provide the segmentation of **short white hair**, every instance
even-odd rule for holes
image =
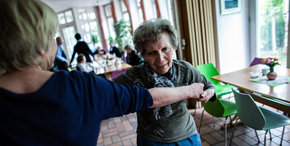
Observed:
[[[1,31],[0,36],[0,71],[10,72],[18,70],[22,70],[27,67],[41,64],[42,60],[41,56],[39,54],[40,51],[48,52],[51,46],[51,43],[54,38],[53,37],[56,31],[58,24],[57,16],[53,9],[48,6],[39,0],[1,0],[0,5],[0,27]]]

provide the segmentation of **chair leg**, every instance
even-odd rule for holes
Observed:
[[[196,113],[196,109],[194,109],[194,113],[193,115],[194,117]]]
[[[269,128],[270,140],[272,140],[271,132]]]
[[[280,145],[281,146],[282,146],[282,144],[284,133],[285,127],[284,125],[282,132],[281,140]]]
[[[230,141],[230,145],[229,143],[230,146],[232,142],[232,140],[234,136],[235,129],[237,124],[235,124],[234,123],[234,127]],[[238,122],[238,117],[236,120],[236,123]]]
[[[229,116],[230,120],[230,126],[234,125],[233,124],[233,122],[231,116]]]
[[[225,117],[225,124],[224,122],[225,130],[225,146],[227,146],[227,117]]]
[[[213,122],[213,127],[215,127],[215,118],[216,117],[212,116]]]
[[[266,137],[268,130],[266,130],[264,137],[264,146],[266,146]]]
[[[201,125],[202,127],[202,122],[204,111],[203,109],[201,117],[200,124],[198,131],[200,134]]]
[[[255,133],[258,140],[258,143],[260,143],[260,139],[259,138],[256,130],[255,129]]]

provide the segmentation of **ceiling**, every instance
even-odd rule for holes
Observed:
[[[47,4],[51,7],[57,12],[58,12],[74,7],[90,7],[99,5],[103,5],[108,3],[112,0],[42,0],[43,2]]]

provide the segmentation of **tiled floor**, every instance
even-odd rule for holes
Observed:
[[[102,122],[101,130],[97,145],[100,146],[106,145],[115,146],[125,146],[136,145],[136,136],[135,132],[137,127],[136,114],[130,114],[125,116],[116,118],[109,119]],[[202,126],[200,134],[202,142],[202,146],[207,146],[211,145],[216,146],[224,146],[224,130],[219,127],[224,124],[224,118],[214,118],[215,124],[213,124],[213,119],[210,115],[205,112]],[[264,145],[264,131],[257,131],[261,142],[260,144],[257,143],[257,139],[254,130],[251,129],[240,123],[236,128],[235,135],[233,139],[233,144],[231,145],[238,146],[260,145]],[[280,144],[280,139],[282,131],[282,128],[280,128],[271,130],[272,136],[272,141],[270,141],[270,137],[267,133],[267,137],[266,146],[276,146]],[[285,127],[285,132],[283,140],[283,146],[290,146],[290,126]],[[202,108],[196,110],[196,113],[194,117],[197,127],[199,126],[201,114],[202,112]],[[230,139],[233,129],[234,128],[228,128],[228,139]],[[194,115],[194,110],[189,110],[192,115]]]

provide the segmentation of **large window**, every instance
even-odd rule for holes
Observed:
[[[112,16],[111,5],[112,4],[109,4],[104,6],[105,11],[105,15],[108,27],[106,28],[109,28],[109,36],[113,38],[115,38],[115,33],[113,25],[114,25],[114,21]]]
[[[279,58],[281,65],[286,66],[287,56],[287,47],[288,33],[288,29],[289,21],[288,23],[289,13],[289,0],[257,0],[257,12],[256,16],[257,18],[257,31],[256,29],[257,35],[257,48],[256,52],[258,57],[275,57]]]
[[[171,21],[172,24],[174,24],[173,21],[172,13],[173,9],[171,5],[171,1],[169,0],[159,0],[160,11],[161,15],[162,18],[167,19],[170,21]]]
[[[63,12],[58,14],[58,19],[60,24],[65,24],[70,23],[74,21],[72,14],[72,12],[70,9],[69,11]]]
[[[136,5],[137,9],[139,23],[143,22],[144,21],[143,12],[141,6],[141,0],[137,0],[136,4],[138,5]]]
[[[150,2],[148,3],[143,2],[145,3],[143,4],[146,4],[147,8],[146,6],[145,12],[147,17],[147,19],[157,18],[157,11],[155,3],[155,0],[151,0],[151,3],[150,0],[147,0]]]
[[[67,55],[69,59],[70,58],[73,50],[73,46],[75,45],[76,41],[74,38],[74,34],[76,33],[75,29],[74,18],[72,12],[72,10],[68,10],[63,12],[58,13],[58,19],[60,26],[59,25],[59,30],[60,34],[58,34],[58,36],[62,36],[64,41],[63,47],[64,49],[64,53],[65,51]]]
[[[78,11],[80,23],[81,31],[83,35],[82,38],[83,36],[84,41],[86,41],[87,42],[89,46],[92,51],[96,51],[95,50],[97,46],[101,46],[101,42],[99,33],[98,32],[98,27],[96,19],[96,14],[94,9],[92,8],[87,8],[85,9],[79,9]]]
[[[130,22],[129,14],[123,0],[120,0],[121,7],[123,19],[128,22]]]

